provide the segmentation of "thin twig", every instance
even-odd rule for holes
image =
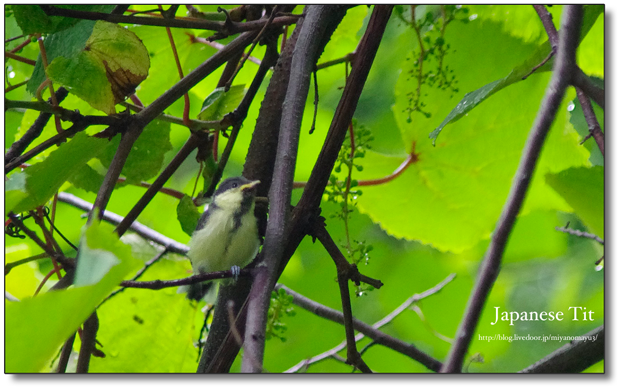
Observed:
[[[232,81],[242,68],[244,64],[247,59],[251,54],[258,43],[263,36],[266,30],[271,24],[275,16],[277,10],[279,6],[275,5],[267,21],[254,40],[250,48],[247,53],[243,55],[234,73],[226,84],[227,89],[232,85]]]
[[[116,229],[117,235],[122,236],[133,223],[154,197],[163,187],[163,186],[189,155],[199,144],[200,138],[198,133],[195,133],[190,136],[188,140],[162,172],[154,181],[143,195],[119,224]]]
[[[73,351],[73,346],[76,335],[75,331],[67,340],[63,345],[56,371],[58,373],[65,373],[67,368],[68,363],[71,355]]]
[[[377,343],[383,345],[407,356],[421,363],[432,371],[439,371],[441,366],[441,362],[424,353],[411,344],[402,341],[380,331],[378,329],[391,322],[399,315],[410,307],[411,305],[439,292],[450,282],[455,278],[456,274],[451,274],[441,282],[427,291],[417,294],[411,296],[385,317],[371,325],[369,325],[357,319],[353,319],[353,325],[355,329],[361,333],[356,336],[356,342],[367,336]],[[283,285],[277,284],[276,289],[284,289],[287,294],[292,296],[294,304],[315,314],[323,318],[342,324],[344,323],[344,318],[342,313],[314,301],[298,293]],[[339,345],[319,355],[301,362],[284,372],[297,372],[304,366],[312,364],[338,352],[346,347],[346,341]]]
[[[189,249],[187,246],[171,239],[153,230],[138,222],[134,222],[128,227],[140,236],[155,243],[169,248],[170,252],[176,253],[184,255]],[[91,211],[93,208],[93,204],[89,203],[74,195],[69,193],[60,192],[58,197],[59,201],[66,203],[87,212]],[[101,219],[117,225],[123,220],[123,217],[109,211],[106,211]]]
[[[158,261],[168,252],[169,248],[166,247],[161,251],[153,258],[146,262],[143,268],[134,275],[134,277],[130,280],[135,281],[141,277],[152,265]],[[123,287],[113,292],[100,303],[97,307],[100,307],[107,301],[118,294],[124,291],[128,287]]]
[[[5,276],[14,268],[20,265],[25,264],[29,262],[51,257],[46,253],[42,253],[37,255],[32,256],[16,261],[5,264],[4,268]]]
[[[581,237],[592,239],[603,245],[604,245],[604,240],[592,233],[590,233],[566,227],[556,227],[555,230],[566,233],[576,236]]]
[[[97,12],[75,10],[46,5],[40,6],[48,16],[60,16],[90,20],[104,20],[113,23],[121,23],[139,25],[143,25],[190,29],[197,29],[217,31],[229,35],[246,32],[255,31],[262,29],[267,20],[258,20],[241,23],[233,22],[220,22],[201,19],[183,18],[168,19],[160,17],[143,17],[128,15],[115,15]],[[272,25],[276,26],[282,26],[296,23],[299,17],[297,16],[281,16],[274,18]]]
[[[33,124],[20,139],[13,143],[5,155],[5,166],[24,153],[24,152],[33,141],[41,134],[51,115],[47,113],[41,113],[37,118]],[[68,90],[62,87],[56,91],[56,98],[59,103],[66,98],[68,94]],[[50,97],[47,103],[51,105],[52,102]],[[5,167],[5,174],[8,173]]]
[[[53,136],[19,156],[7,161],[7,156],[5,156],[5,175],[21,165],[39,154],[49,148],[60,143],[73,136],[79,132],[84,130],[91,125],[100,124],[100,118],[104,118],[106,117],[93,116],[88,117],[83,117],[83,119],[75,123],[68,129],[60,133]]]
[[[57,253],[37,236],[37,234],[25,226],[21,219],[15,214],[11,211],[9,211],[8,216],[11,220],[13,224],[14,224],[22,231],[33,241],[50,257],[55,257],[59,255]]]
[[[564,373],[579,373],[605,358],[605,331],[604,326],[601,326],[572,341],[571,341],[539,361],[519,372],[528,374],[539,373],[561,374]]]
[[[34,66],[36,65],[36,61],[29,59],[19,55],[15,54],[14,53],[5,51],[4,55],[5,55],[6,58],[10,58],[20,62],[26,64]]]
[[[226,270],[194,275],[185,278],[169,280],[136,281],[132,280],[121,281],[120,286],[124,287],[154,290],[159,290],[165,288],[177,287],[201,283],[207,281],[234,277],[232,270]],[[238,277],[247,277],[252,275],[253,270],[245,268],[241,270]]]
[[[583,140],[585,141],[588,137],[593,137],[601,153],[604,157],[605,146],[605,142],[604,135],[599,124],[595,114],[591,103],[588,97],[581,89],[576,87],[577,95],[579,101],[581,105],[584,116],[588,125],[589,131],[589,135]]]

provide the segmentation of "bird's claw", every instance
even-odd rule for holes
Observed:
[[[239,266],[235,265],[234,264],[231,268],[232,275],[233,279],[233,284],[236,284],[240,275],[241,269]]]

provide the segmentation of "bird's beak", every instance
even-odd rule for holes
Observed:
[[[245,192],[246,191],[251,190],[257,187],[260,182],[259,180],[256,180],[249,183],[245,184],[240,187],[240,190]]]

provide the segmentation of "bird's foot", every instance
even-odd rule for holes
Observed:
[[[238,266],[234,265],[231,268],[231,269],[233,280],[233,284],[236,284],[238,280],[241,270],[242,269]]]

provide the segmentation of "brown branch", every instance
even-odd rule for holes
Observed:
[[[319,70],[327,68],[338,64],[345,63],[350,63],[354,61],[356,53],[355,52],[351,52],[343,57],[336,59],[324,62],[316,66],[316,70]]]
[[[35,139],[40,136],[45,126],[51,117],[51,113],[40,113],[39,115],[33,124],[24,134],[20,139],[13,143],[5,155],[5,166],[24,153],[24,152]],[[56,98],[58,103],[64,100],[68,94],[68,90],[62,87],[56,91]],[[50,97],[47,101],[51,108],[52,101]],[[10,172],[5,169],[5,174]],[[18,167],[21,164],[17,164]],[[6,106],[6,99],[5,104]]]
[[[588,137],[593,137],[601,153],[604,158],[605,152],[605,139],[595,114],[591,103],[588,97],[580,88],[576,88],[577,94],[578,99],[581,105],[584,116],[588,125],[589,131],[589,135],[583,140],[585,141]]]
[[[154,197],[163,187],[163,186],[189,155],[199,144],[201,137],[199,133],[195,133],[190,136],[188,140],[162,172],[154,181],[143,195],[119,224],[115,230],[119,236],[122,236],[133,223]]]
[[[170,280],[159,280],[145,281],[125,280],[120,283],[120,287],[130,288],[134,288],[154,290],[159,290],[165,288],[177,287],[195,284],[213,280],[229,278],[234,276],[232,270],[226,270],[194,275],[185,278]],[[238,277],[243,277],[252,276],[253,270],[246,268],[241,270]]]
[[[158,253],[155,257],[146,262],[144,266],[141,270],[137,272],[131,280],[135,281],[143,275],[152,265],[158,261],[168,252],[169,248],[164,247],[164,249]],[[98,306],[99,307],[103,305],[107,301],[118,294],[124,291],[128,287],[123,287],[113,292],[104,299]]]
[[[605,358],[605,330],[603,325],[570,342],[534,364],[520,371],[520,373],[526,373],[530,374],[537,373],[551,373],[555,374],[568,373],[579,373]]]
[[[76,368],[76,373],[88,373],[90,360],[91,357],[96,348],[96,337],[99,327],[99,321],[96,312],[93,312],[89,318],[84,323],[81,340],[81,345]]]
[[[242,372],[261,372],[263,359],[266,323],[271,291],[274,286],[279,274],[277,270],[284,261],[284,251],[287,243],[292,186],[298,147],[301,123],[309,88],[310,77],[324,44],[323,40],[329,37],[335,13],[339,6],[309,6],[297,42],[297,48],[293,55],[289,84],[286,96],[287,103],[282,108],[282,116],[272,185],[269,192],[270,209],[263,247],[258,259],[265,265],[256,269],[257,271],[248,300],[248,315],[245,334],[244,356],[242,362]]]
[[[376,5],[371,16],[367,29],[358,46],[352,66],[352,70],[335,113],[322,150],[318,157],[309,180],[299,201],[293,212],[291,227],[291,237],[286,252],[287,258],[292,255],[304,236],[308,232],[312,217],[316,215],[326,186],[345,137],[369,72],[373,62],[387,23],[391,14],[392,6],[388,5]],[[281,265],[279,272],[283,270],[285,264]]]
[[[502,256],[510,234],[522,205],[526,194],[541,150],[547,134],[556,115],[571,77],[571,73],[575,65],[575,53],[579,40],[579,35],[582,17],[582,7],[569,5],[564,9],[558,54],[554,67],[554,71],[526,144],[507,199],[481,266],[478,278],[468,302],[464,317],[456,333],[455,340],[445,364],[442,368],[442,372],[458,372],[462,370],[463,359],[466,354],[486,301],[500,270]]]
[[[34,147],[25,153],[8,161],[5,165],[5,174],[10,172],[35,156],[49,148],[59,143],[63,142],[67,139],[84,130],[91,125],[100,124],[102,118],[107,118],[100,116],[86,116],[76,122],[68,129],[47,139],[40,144]],[[6,155],[4,160],[7,161]]]
[[[251,31],[256,31],[262,29],[266,22],[265,20],[259,20],[242,23],[232,22],[224,22],[212,21],[203,19],[179,18],[171,19],[156,17],[142,17],[130,15],[121,15],[96,12],[75,10],[46,5],[41,5],[41,7],[48,16],[59,16],[90,20],[102,20],[114,23],[118,23],[153,26],[192,29],[210,30],[219,32],[223,34],[230,35]],[[298,21],[299,16],[281,16],[274,19],[272,25],[279,26],[294,24]]]
[[[572,78],[570,82],[575,86],[578,98],[582,107],[583,112],[591,134],[586,139],[593,136],[603,156],[604,156],[604,136],[601,130],[593,110],[592,105],[586,95],[591,96],[604,110],[604,90],[595,86],[578,66],[575,63],[572,72]],[[547,10],[544,5],[533,5],[537,12],[549,37],[549,41],[553,49],[547,59],[547,60],[557,51],[558,39],[558,33],[554,25],[550,14]],[[584,87],[588,92],[584,92]]]
[[[76,335],[75,331],[67,340],[63,345],[61,352],[56,370],[57,373],[65,373],[67,368],[68,363],[71,355],[73,351],[73,346]]]
[[[580,89],[592,99],[604,110],[605,108],[605,90],[601,88],[594,84],[591,80],[579,67],[575,67],[572,77],[572,83],[575,87]]]
[[[603,245],[604,245],[604,240],[594,234],[578,230],[573,229],[566,227],[556,227],[555,230],[573,235],[575,236],[587,238],[594,240]]]
[[[353,319],[350,298],[348,283],[349,278],[357,284],[362,280],[356,266],[348,262],[331,237],[322,222],[315,224],[314,235],[321,243],[329,253],[336,265],[338,281],[341,296],[341,300],[343,311],[345,331],[347,343],[347,363],[363,372],[372,372],[362,359],[361,356],[357,350],[353,325]],[[376,280],[372,283],[375,288],[379,288],[383,285],[380,281]],[[371,278],[364,278],[365,281]]]
[[[253,180],[261,180],[256,193],[260,196],[266,196],[270,187],[275,159],[282,108],[288,84],[292,55],[299,32],[303,23],[302,18],[294,30],[279,58],[275,67],[261,105],[243,171],[243,176]],[[246,300],[250,290],[250,280],[242,280],[234,286],[222,286],[219,291],[209,335],[198,366],[197,373],[228,372],[239,351],[239,347],[230,334],[230,329],[225,308],[228,301],[233,301],[236,307],[241,308],[236,325],[241,334],[245,334],[245,329],[247,310]],[[267,208],[257,204],[256,213],[259,223],[260,236],[264,234]]]
[[[553,52],[557,51],[558,45],[559,40],[557,31],[553,22],[550,12],[546,9],[545,5],[533,5],[534,8],[538,15],[549,38],[549,42],[551,46]]]
[[[34,66],[36,65],[36,61],[29,59],[19,55],[15,54],[14,53],[5,51],[5,57],[13,59],[26,64]]]

